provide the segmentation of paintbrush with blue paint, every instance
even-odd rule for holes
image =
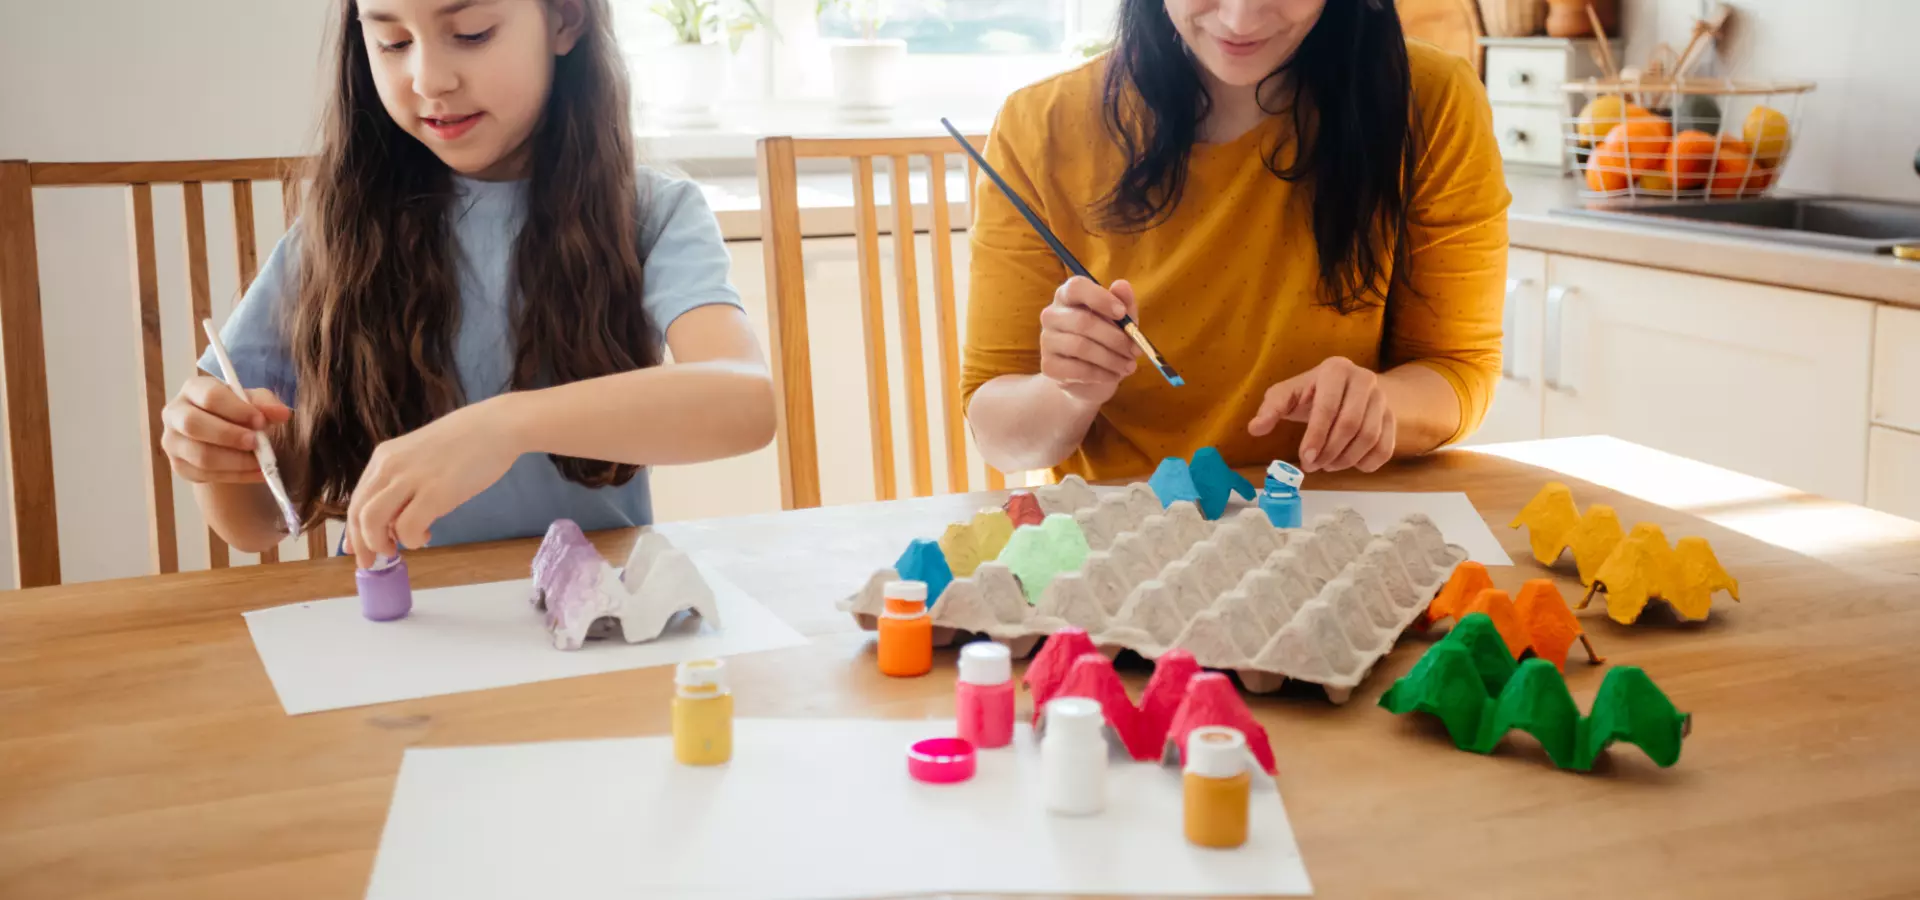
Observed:
[[[945,128],[995,184],[1049,246],[1062,263],[1074,274],[1100,284],[1071,254],[1036,214],[1032,211],[978,152],[944,116],[940,121]],[[1141,349],[1169,383],[1174,386],[1184,386],[1184,381],[1164,359],[1144,334],[1131,316],[1124,316],[1115,322]]]

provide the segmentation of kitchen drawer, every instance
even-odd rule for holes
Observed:
[[[1548,104],[1558,107],[1567,103],[1567,95],[1562,89],[1569,67],[1569,50],[1558,47],[1490,47],[1486,57],[1486,81],[1489,98],[1494,103],[1510,102]]]
[[[1549,166],[1561,166],[1564,156],[1561,130],[1563,119],[1558,107],[1519,106],[1496,104],[1492,108],[1493,126],[1504,160]]]
[[[1878,311],[1874,349],[1874,369],[1872,406],[1874,423],[1920,432],[1920,310],[1882,305]]]
[[[1875,427],[1870,429],[1867,507],[1910,519],[1920,520],[1920,435],[1885,428]]]

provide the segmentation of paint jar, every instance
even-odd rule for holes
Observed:
[[[717,765],[730,761],[732,745],[733,698],[727,684],[724,661],[717,659],[684,661],[676,667],[675,683],[676,691],[672,706],[672,730],[675,759],[682,764],[693,766]]]
[[[1204,847],[1231,848],[1244,844],[1248,833],[1251,778],[1246,737],[1238,729],[1222,726],[1206,726],[1193,729],[1187,741],[1183,783],[1185,834],[1190,843]]]
[[[978,748],[999,748],[1011,743],[1014,727],[1016,699],[1011,674],[1011,655],[1007,646],[992,641],[977,641],[963,646],[959,658],[956,691],[956,715],[958,735]]]
[[[884,604],[878,623],[878,665],[883,674],[899,677],[913,677],[928,674],[932,665],[932,624],[925,606],[927,587],[923,581],[893,581],[884,586]]]
[[[1044,711],[1044,734],[1040,746],[1046,808],[1050,813],[1073,816],[1091,815],[1105,809],[1108,749],[1104,731],[1104,715],[1098,702],[1086,697],[1059,697],[1048,701]]]
[[[390,621],[408,616],[411,608],[411,595],[409,575],[405,562],[399,556],[389,557],[381,556],[372,569],[356,569],[356,586],[364,618],[375,621]]]
[[[1297,468],[1283,461],[1275,460],[1268,468],[1263,489],[1258,498],[1258,505],[1274,527],[1296,529],[1302,527],[1303,516],[1298,488],[1304,479],[1304,474]]]

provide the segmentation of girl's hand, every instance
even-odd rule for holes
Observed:
[[[464,407],[406,435],[377,445],[353,492],[346,515],[345,542],[363,569],[375,564],[378,556],[397,556],[402,545],[415,549],[428,544],[433,523],[488,487],[505,474],[520,453],[502,425],[497,404],[486,402]]]
[[[164,429],[159,444],[177,475],[192,483],[261,483],[265,480],[253,451],[258,437],[255,430],[289,421],[293,412],[267,389],[257,388],[247,391],[250,402],[239,398],[226,383],[207,374],[198,374],[188,380],[162,411],[161,419]]]
[[[1305,471],[1335,471],[1352,467],[1371,473],[1393,458],[1398,425],[1375,372],[1361,367],[1342,357],[1332,357],[1306,372],[1272,386],[1248,428],[1253,436],[1267,435],[1281,419],[1308,423],[1300,444],[1301,468]]]
[[[1124,281],[1115,281],[1110,291],[1091,281],[1077,276],[1063,283],[1040,316],[1041,373],[1059,385],[1065,392],[1079,400],[1097,405],[1105,403],[1115,392],[1121,380],[1135,372],[1138,348],[1114,321],[1125,315],[1138,315],[1130,285]]]

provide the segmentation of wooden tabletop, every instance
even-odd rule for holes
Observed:
[[[1507,522],[1547,479],[1566,480],[1580,505],[1613,503],[1626,523],[1657,521],[1671,537],[1705,535],[1740,583],[1742,603],[1717,595],[1709,622],[1686,625],[1656,611],[1629,628],[1589,607],[1582,622],[1609,663],[1642,666],[1694,723],[1678,764],[1661,770],[1633,746],[1616,745],[1589,774],[1557,770],[1528,736],[1515,735],[1492,757],[1457,751],[1435,724],[1377,708],[1379,692],[1410,667],[1433,638],[1408,635],[1343,707],[1308,690],[1248,698],[1275,745],[1281,790],[1318,896],[1893,897],[1920,888],[1920,580],[1907,570],[1920,558],[1920,525],[1802,496],[1717,504],[1699,499],[1702,468],[1678,461],[1702,518],[1606,487],[1591,444],[1560,447],[1590,481],[1483,451],[1451,451],[1372,475],[1310,476],[1307,488],[1467,491],[1517,564],[1491,572],[1503,589],[1543,574]],[[671,668],[630,671],[292,717],[283,713],[239,615],[250,609],[352,593],[352,562],[339,559],[74,585],[0,595],[0,898],[346,898],[363,896],[404,748],[665,734]],[[995,498],[966,495],[660,526],[673,540],[713,564],[813,640],[807,647],[733,657],[739,716],[950,716],[952,653],[929,678],[892,680],[877,674],[870,637],[831,607],[914,536],[930,535]],[[416,587],[525,577],[534,540],[423,551],[408,560]],[[1573,662],[1567,678],[1583,710],[1607,669]],[[1840,507],[1868,523],[1859,539],[1837,540]],[[635,535],[630,531],[595,536],[616,560]],[[1799,533],[1781,523],[1798,509],[1818,523]],[[1648,463],[1616,447],[1635,471],[1612,473],[1631,483]],[[1561,591],[1577,597],[1579,585],[1563,562]],[[1539,461],[1553,444],[1507,452]],[[1736,520],[1765,541],[1709,520]],[[1137,695],[1146,672],[1127,676]]]

